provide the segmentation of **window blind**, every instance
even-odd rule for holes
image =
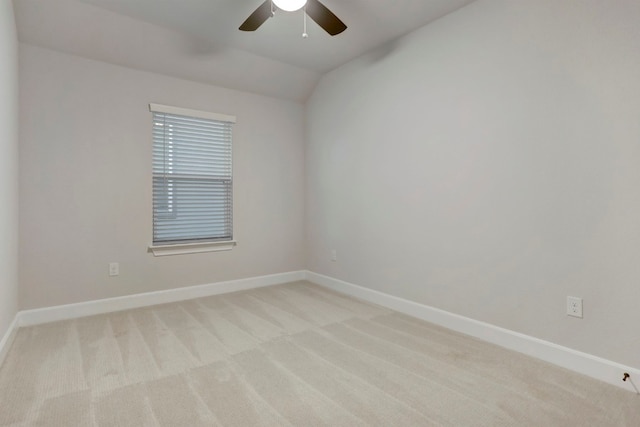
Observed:
[[[152,103],[153,122],[153,245],[164,245],[194,242],[223,241],[233,240],[232,204],[232,116],[227,120],[204,118],[206,113],[187,115],[189,110],[177,109],[181,114],[166,112],[172,107],[155,108]]]

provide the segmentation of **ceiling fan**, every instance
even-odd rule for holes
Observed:
[[[306,14],[328,33],[332,36],[339,34],[344,31],[347,27],[342,21],[325,6],[317,0],[266,0],[263,4],[256,9],[243,23],[239,28],[241,31],[255,31],[269,18],[274,16],[275,8],[290,12],[304,8]],[[306,37],[306,30],[303,36]]]

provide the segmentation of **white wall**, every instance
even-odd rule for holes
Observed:
[[[640,166],[640,3],[636,0],[596,1],[572,0],[480,0],[389,45],[349,63],[323,77],[308,105],[306,158],[308,267],[313,271],[534,336],[635,367],[640,367]],[[584,297],[584,320],[567,317],[565,313],[566,295]],[[330,262],[330,250],[336,248],[339,261]]]
[[[20,308],[27,309],[297,270],[304,268],[304,243],[303,108],[301,104],[182,80],[107,64],[28,45],[20,44],[20,57]],[[146,250],[152,239],[151,204],[151,113],[147,110],[150,102],[236,115],[237,123],[234,127],[234,221],[237,246],[233,251],[156,258]],[[120,276],[108,278],[108,262],[120,262]]]
[[[0,161],[0,341],[5,334],[17,311],[18,305],[18,135],[18,49],[14,16],[11,0],[0,0]]]

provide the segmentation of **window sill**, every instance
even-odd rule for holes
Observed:
[[[149,251],[153,253],[154,256],[165,256],[207,252],[224,251],[231,250],[236,245],[236,241],[225,241],[221,242],[188,243],[157,246],[148,246]]]

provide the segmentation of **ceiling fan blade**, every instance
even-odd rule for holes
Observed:
[[[268,18],[272,17],[272,9],[271,0],[266,0],[263,4],[256,9],[242,24],[239,29],[243,31],[254,31],[258,29]]]
[[[317,0],[308,0],[306,4],[306,14],[310,17],[321,27],[332,36],[339,34],[344,31],[347,27],[342,21],[325,6]]]

